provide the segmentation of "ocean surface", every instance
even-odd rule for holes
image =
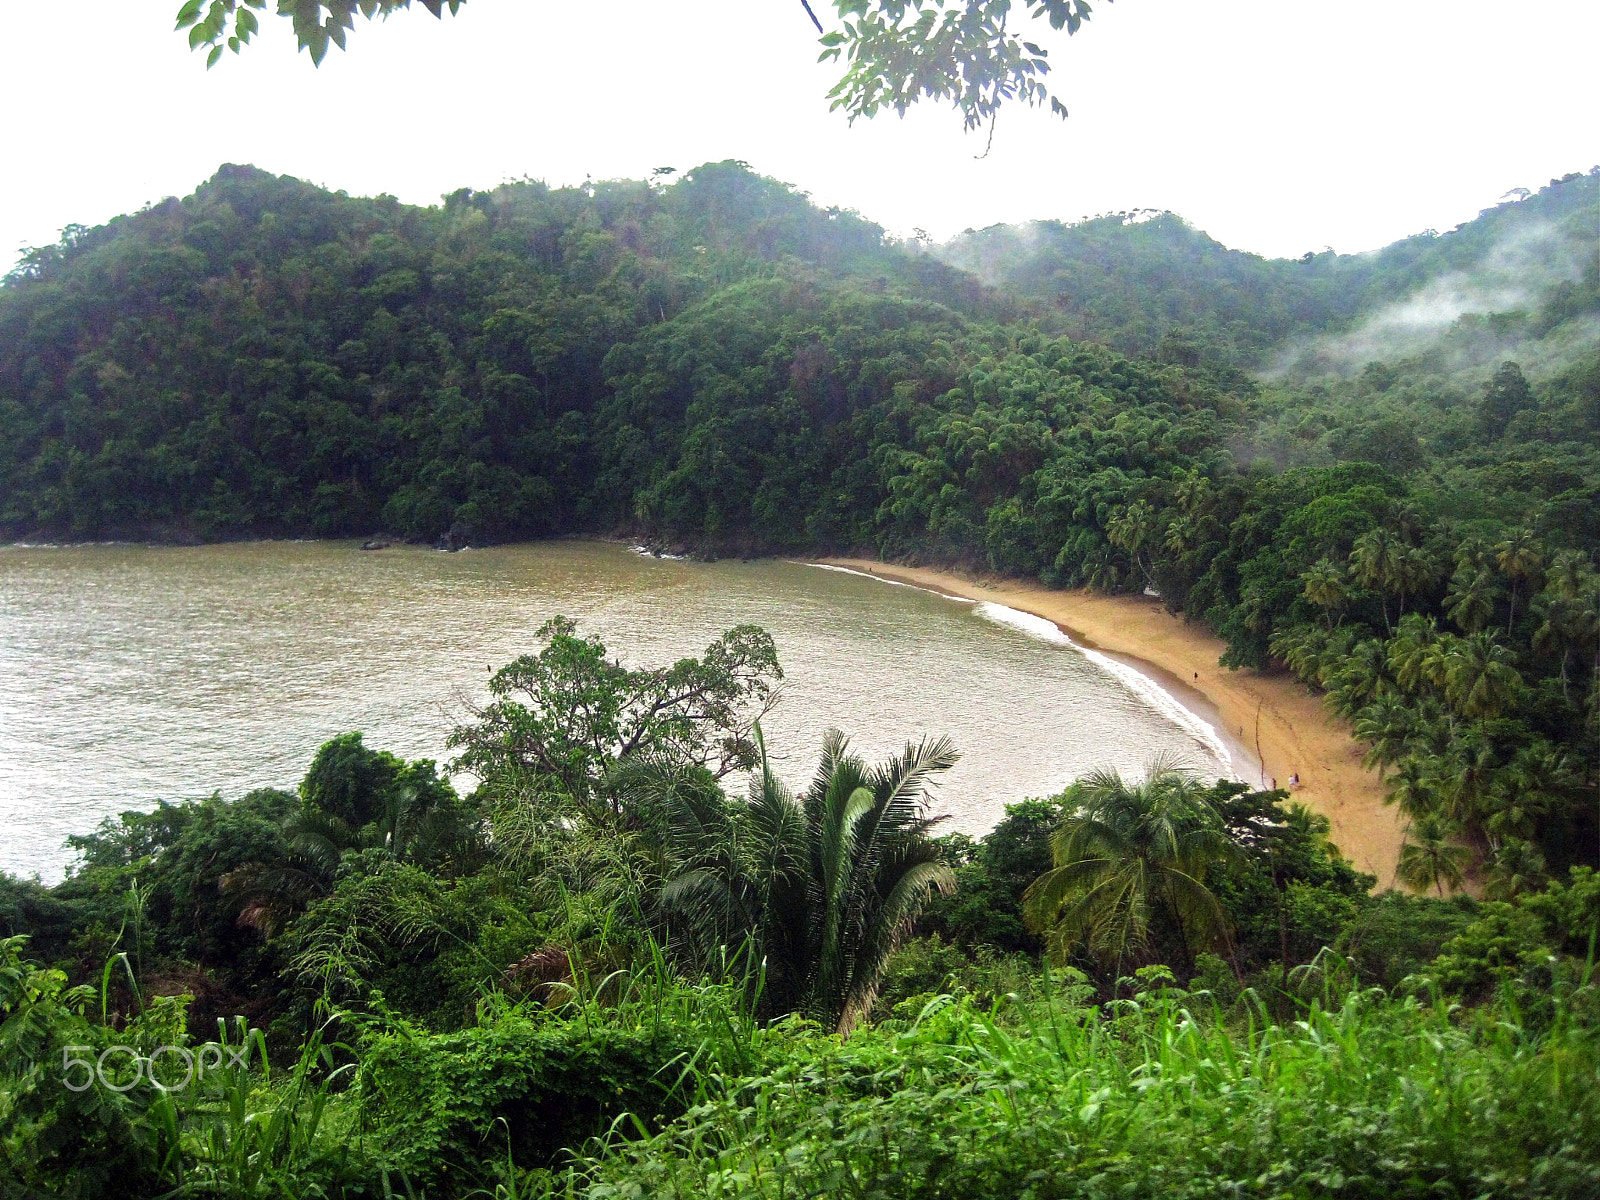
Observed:
[[[294,787],[320,743],[343,731],[362,730],[369,746],[445,762],[447,734],[485,694],[490,670],[539,647],[535,632],[551,615],[566,614],[629,665],[657,665],[700,652],[729,626],[753,621],[773,633],[785,675],[780,703],[763,725],[780,773],[798,787],[809,777],[824,730],[840,726],[868,756],[886,755],[927,734],[950,734],[963,757],[943,778],[935,800],[952,828],[981,834],[1017,799],[1054,793],[1084,771],[1107,765],[1134,775],[1155,751],[1176,751],[1209,776],[1252,771],[1243,748],[1219,734],[1202,702],[1129,659],[1078,648],[1050,622],[994,604],[957,599],[841,569],[779,560],[705,563],[655,558],[611,542],[561,541],[449,553],[399,546],[366,553],[347,542],[264,542],[195,547],[105,545],[0,547],[0,870],[57,880],[73,859],[63,840],[125,809],[264,786]]]

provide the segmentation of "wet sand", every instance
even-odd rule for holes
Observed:
[[[1377,876],[1379,888],[1394,886],[1394,870],[1403,840],[1402,816],[1385,802],[1378,774],[1361,766],[1362,750],[1352,738],[1347,724],[1325,710],[1320,698],[1288,676],[1222,668],[1217,664],[1225,644],[1199,627],[1171,616],[1153,598],[1059,590],[1008,579],[970,579],[946,572],[856,559],[827,559],[822,561],[929,589],[1017,609],[1054,622],[1075,640],[1108,653],[1127,655],[1154,668],[1182,690],[1191,689],[1208,700],[1230,736],[1260,757],[1268,781],[1291,791],[1295,799],[1330,818],[1331,839],[1358,869]],[[1298,772],[1298,788],[1288,781]]]

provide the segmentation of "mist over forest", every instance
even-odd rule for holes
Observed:
[[[1144,210],[1109,214],[1072,224],[1044,221],[967,231],[933,250],[937,256],[996,286],[1050,303],[1071,335],[1107,343],[1127,353],[1150,353],[1169,332],[1192,339],[1208,358],[1262,371],[1272,378],[1350,377],[1374,361],[1409,360],[1426,373],[1450,375],[1521,354],[1525,373],[1547,376],[1580,357],[1595,344],[1600,193],[1595,170],[1551,181],[1537,192],[1519,187],[1471,221],[1444,233],[1430,230],[1380,249],[1357,254],[1310,251],[1298,260],[1271,260],[1223,247],[1173,213]]]

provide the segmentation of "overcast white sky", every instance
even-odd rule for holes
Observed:
[[[348,54],[333,50],[319,71],[295,51],[287,22],[265,17],[259,42],[208,72],[171,25],[179,0],[0,0],[0,111],[8,115],[0,192],[0,257],[9,266],[15,248],[52,241],[67,222],[94,224],[169,195],[185,195],[224,162],[246,162],[358,194],[391,193],[408,202],[433,203],[442,193],[530,175],[559,185],[737,157],[830,203],[854,208],[902,235],[918,225],[940,239],[969,226],[1142,207],[1172,208],[1226,244],[1273,255],[1370,249],[1427,227],[1450,228],[1503,195],[1600,162],[1600,104],[1596,88],[1600,6],[1595,0],[1390,0],[1361,6],[1309,0],[1127,0],[1100,5],[1080,36],[1052,35],[1055,86],[1073,112],[1068,122],[1020,109],[1003,113],[991,156],[977,162],[983,139],[962,134],[954,111],[929,107],[850,126],[823,99],[837,68],[816,63],[815,35],[798,0],[472,1],[440,24],[419,7],[384,24],[358,24]],[[812,0],[824,22],[835,20],[829,0]]]

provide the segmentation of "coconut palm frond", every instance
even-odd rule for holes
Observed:
[[[850,982],[844,993],[838,1027],[839,1032],[847,1034],[874,1003],[889,958],[911,930],[933,894],[949,895],[955,890],[955,875],[937,855],[937,848],[929,847],[930,858],[907,865],[878,907],[869,926],[863,933],[852,967]]]
[[[778,1011],[802,1010],[847,1030],[872,1001],[885,965],[933,894],[950,886],[952,878],[928,832],[942,819],[927,814],[926,791],[934,774],[956,761],[948,739],[910,743],[901,755],[869,770],[838,730],[827,731],[816,773],[799,799],[773,774],[759,729],[754,736],[759,756],[746,800],[731,817],[739,848],[734,853],[708,854],[690,822],[674,833],[680,866],[659,894],[663,911],[685,940],[704,939],[718,926],[733,940],[741,929],[767,965],[765,999]]]
[[[933,785],[935,775],[954,766],[960,757],[949,736],[925,738],[919,743],[908,742],[900,755],[880,765],[873,773],[873,790],[883,804],[887,813],[895,814],[896,819],[914,819],[926,803],[928,788]]]
[[[1067,812],[1051,841],[1056,866],[1036,880],[1024,894],[1024,915],[1032,928],[1047,933],[1052,952],[1060,959],[1079,947],[1121,963],[1147,951],[1153,914],[1162,912],[1186,949],[1215,943],[1227,934],[1221,907],[1202,881],[1207,867],[1238,852],[1209,793],[1197,774],[1175,755],[1153,756],[1140,783],[1128,784],[1115,770],[1099,770],[1077,780],[1066,792]]]

